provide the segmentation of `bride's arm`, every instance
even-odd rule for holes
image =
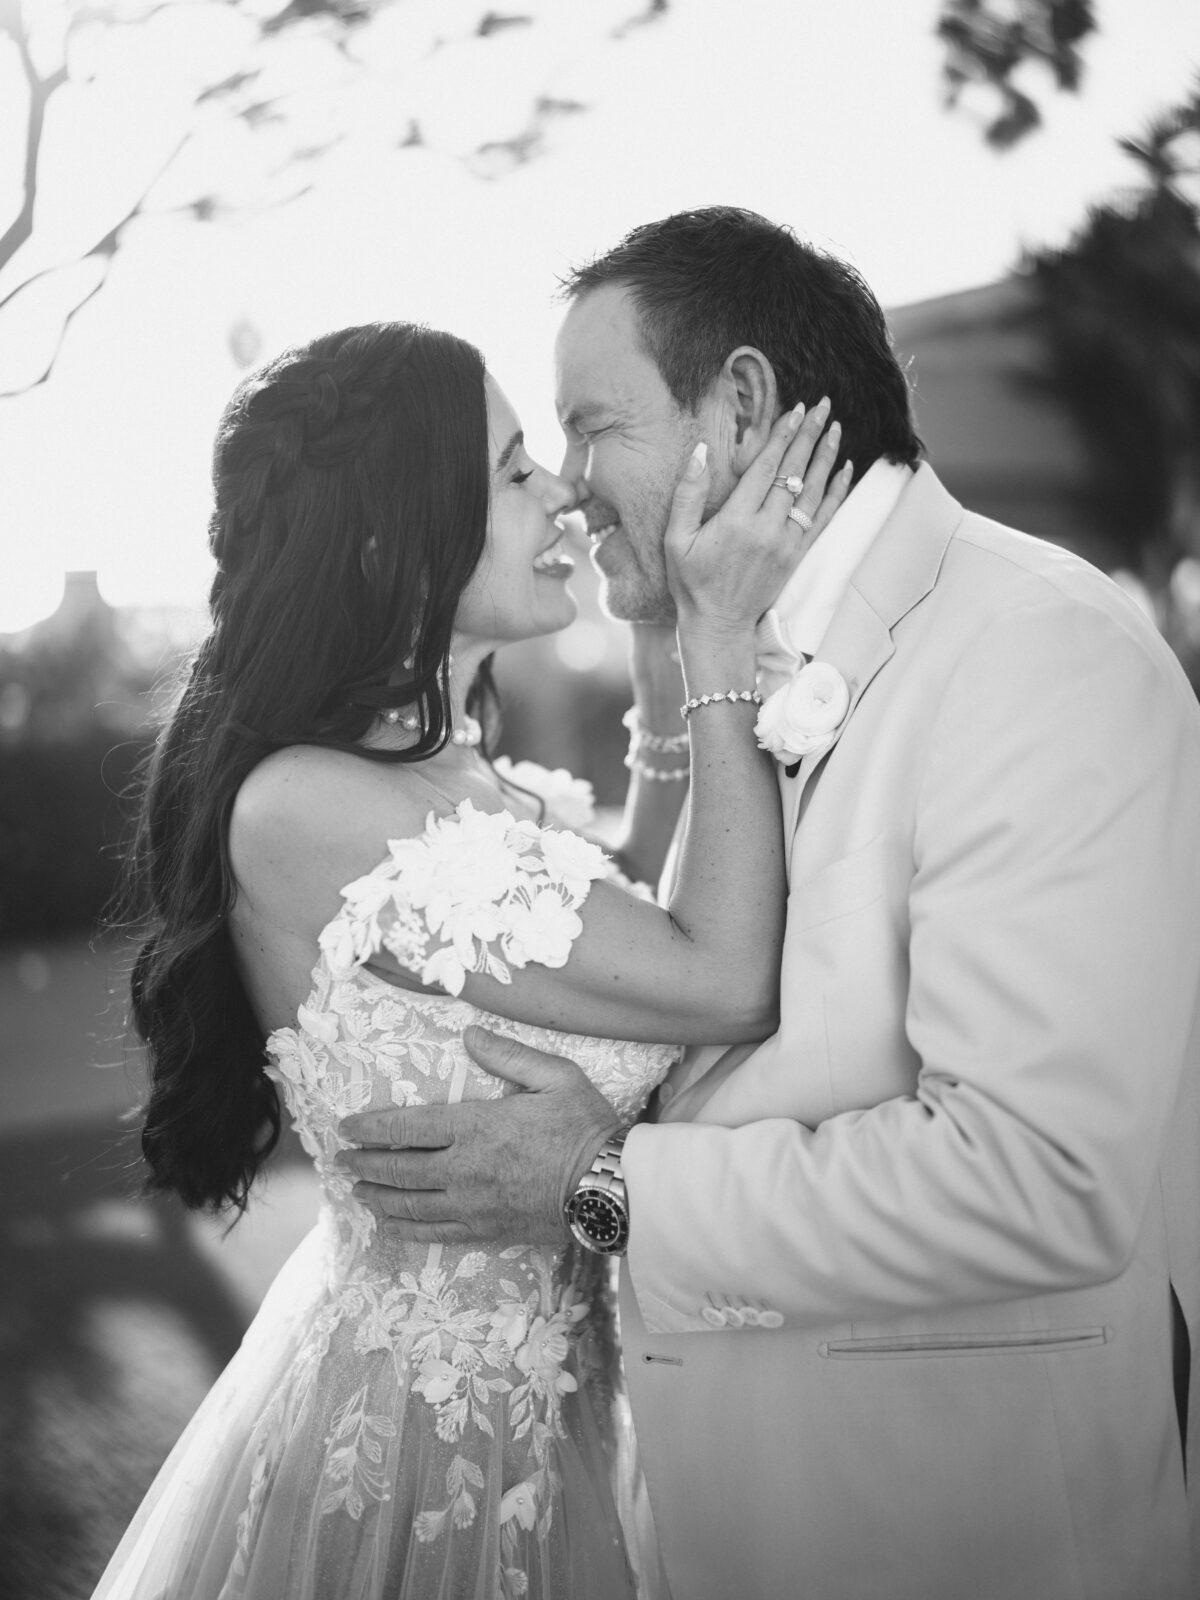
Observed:
[[[491,928],[473,948],[504,960],[499,976],[458,968],[463,996],[483,1009],[517,1020],[598,1036],[670,1043],[753,1040],[767,1036],[775,1024],[785,893],[781,820],[774,761],[756,747],[754,703],[722,700],[690,715],[691,801],[674,890],[665,909],[605,881],[577,883],[571,894],[580,920],[552,963],[535,948],[523,966]],[[237,872],[248,906],[260,889],[271,931],[312,947],[331,916],[330,887],[350,886],[390,840],[405,840],[391,869],[396,898],[389,906],[369,905],[378,887],[374,873],[361,881],[369,937],[360,923],[349,943],[350,955],[411,987],[415,970],[426,984],[445,981],[446,967],[430,972],[428,954],[442,944],[444,929],[428,899],[404,901],[423,872],[443,899],[450,882],[418,843],[430,807],[422,784],[398,786],[395,771],[323,752],[285,751],[267,761],[244,787],[231,831]],[[706,468],[680,483],[667,537],[667,563],[679,615],[678,639],[687,696],[752,690],[755,680],[754,623],[782,588],[798,557],[800,534],[786,516],[792,497],[771,483],[776,474],[805,474],[804,504],[818,533],[846,493],[845,477],[824,489],[837,452],[836,436],[815,445],[823,420],[818,414],[800,425],[785,415],[720,511],[700,526],[709,480]],[[388,931],[410,922],[414,910],[429,936],[422,959]],[[536,842],[521,867],[535,867],[527,882],[562,890],[540,866]],[[476,848],[502,848],[488,839]]]
[[[690,763],[688,728],[680,710],[686,694],[675,627],[667,624],[637,623],[630,625],[630,673],[634,697],[626,722],[631,736],[628,758],[629,782],[620,829],[610,851],[618,868],[629,880],[657,889],[678,824],[680,811],[687,795]]]
[[[665,909],[637,899],[607,881],[594,882],[579,910],[582,926],[564,965],[510,965],[506,980],[467,970],[463,995],[481,1008],[518,1020],[594,1035],[664,1042],[736,1041],[766,1037],[775,1025],[778,970],[785,914],[783,843],[775,763],[756,746],[756,704],[742,699],[702,705],[690,715],[692,794],[675,887]],[[814,448],[823,419],[788,416],[777,423],[766,446],[717,514],[699,525],[709,481],[705,465],[678,489],[665,551],[679,615],[678,637],[687,696],[752,690],[755,680],[755,623],[795,567],[799,535],[786,516],[792,497],[771,484],[777,474],[806,474],[805,504],[821,511],[821,527],[844,496],[846,479],[823,493],[837,450],[836,435]],[[385,949],[372,962],[402,970]]]

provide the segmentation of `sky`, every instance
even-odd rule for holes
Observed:
[[[551,346],[561,311],[554,301],[557,276],[649,218],[716,201],[753,207],[853,261],[890,308],[997,280],[1017,263],[1023,248],[1064,242],[1092,203],[1110,198],[1135,176],[1114,142],[1181,95],[1200,65],[1200,7],[1192,0],[1099,0],[1100,32],[1086,43],[1083,94],[1056,94],[1043,74],[1029,75],[1046,123],[1013,151],[998,155],[981,138],[982,101],[950,113],[942,107],[936,0],[676,0],[660,22],[610,37],[637,0],[549,0],[516,8],[537,15],[537,25],[473,39],[480,0],[395,0],[365,43],[345,139],[312,169],[316,186],[300,200],[207,225],[151,216],[133,226],[106,285],[73,324],[50,382],[0,406],[0,633],[24,628],[55,608],[65,569],[95,569],[111,603],[202,606],[211,571],[205,543],[213,426],[239,375],[231,335],[252,339],[261,357],[333,327],[386,317],[427,321],[475,340],[523,418],[534,454],[556,465],[561,448],[552,405]],[[64,261],[101,231],[116,202],[156,171],[183,131],[190,88],[204,68],[238,56],[237,11],[225,6],[220,25],[201,36],[164,32],[114,45],[84,37],[74,69],[101,68],[94,84],[77,83],[51,103],[36,239],[0,278],[0,295],[34,267]],[[271,158],[270,138],[227,137],[214,120],[154,194],[161,208],[217,181],[226,194],[252,201]],[[0,387],[36,358],[66,278],[0,322]],[[480,177],[476,147],[520,133],[539,97],[586,107],[549,118],[543,152],[511,170]],[[21,107],[14,62],[0,50],[0,231],[17,199]],[[294,84],[321,77],[325,57],[299,51],[290,64]],[[398,149],[414,117],[425,142]],[[28,0],[52,23],[57,0]],[[314,126],[335,112],[318,96]]]

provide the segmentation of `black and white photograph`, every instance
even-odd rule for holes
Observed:
[[[1200,8],[1185,0],[265,0],[0,0],[0,1600],[1200,1600],[1200,651]]]

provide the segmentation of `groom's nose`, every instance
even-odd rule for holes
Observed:
[[[547,511],[551,516],[568,514],[577,509],[579,497],[576,483],[562,474],[554,475],[547,473],[546,493],[544,497]]]
[[[586,476],[589,459],[589,452],[583,443],[567,443],[558,476],[571,486],[579,506],[591,497],[591,490]]]

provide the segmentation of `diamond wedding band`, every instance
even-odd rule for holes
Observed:
[[[811,531],[813,525],[813,518],[794,504],[787,512],[787,518],[795,523],[805,531]]]

